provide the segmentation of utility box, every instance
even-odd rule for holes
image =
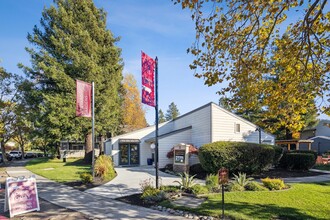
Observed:
[[[179,145],[174,147],[174,154],[173,171],[176,172],[180,173],[184,172],[188,173],[189,171],[189,145],[181,144]]]

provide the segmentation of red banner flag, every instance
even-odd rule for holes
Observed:
[[[91,117],[91,107],[92,85],[89,83],[84,82],[79,80],[76,80],[76,116],[81,117]]]
[[[141,52],[142,68],[142,103],[146,104],[150,106],[155,107],[155,98],[154,85],[155,65],[155,61],[143,52]]]

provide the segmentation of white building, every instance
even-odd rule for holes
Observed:
[[[275,144],[275,137],[263,131],[259,132],[256,125],[236,115],[213,103],[209,103],[179,117],[171,121],[160,124],[159,129],[158,141],[159,145],[159,167],[161,168],[168,164],[173,162],[166,156],[172,147],[181,143],[193,144],[194,146],[199,147],[207,143],[218,141],[227,141],[248,142],[259,143],[259,134],[262,143],[267,144]],[[147,158],[154,158],[154,151],[151,147],[155,140],[155,126],[151,126],[146,128],[118,136],[113,137],[106,141],[105,154],[112,155],[116,166],[129,165],[127,166],[142,165],[147,165]],[[198,162],[198,158],[192,157],[190,164]]]

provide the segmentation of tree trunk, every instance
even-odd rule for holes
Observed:
[[[103,155],[104,153],[104,149],[105,137],[102,135],[100,139],[99,148],[100,152],[99,150],[99,155]]]
[[[0,145],[3,159],[3,163],[5,166],[7,161],[5,149],[5,145],[4,141],[0,141]]]
[[[86,163],[90,163],[91,165],[92,161],[92,153],[93,155],[92,149],[93,151],[92,144],[92,133],[88,133],[86,136],[85,141],[85,155],[84,160]]]

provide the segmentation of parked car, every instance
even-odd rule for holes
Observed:
[[[37,157],[37,154],[33,152],[27,152],[24,157],[27,158],[33,158]]]
[[[44,157],[44,154],[42,153],[37,153],[37,157]]]
[[[22,159],[23,155],[22,157],[22,152],[20,151],[12,151],[9,153],[12,157],[13,158],[18,159]]]
[[[6,153],[6,157],[8,161],[11,161],[12,160],[12,156],[10,154]],[[3,161],[2,151],[1,153],[0,151],[0,163],[4,162]]]

